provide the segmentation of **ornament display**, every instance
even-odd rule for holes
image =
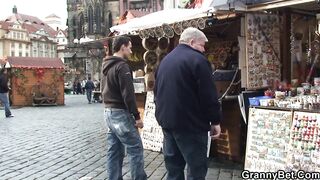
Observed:
[[[279,55],[280,57],[280,31],[279,18],[277,15],[255,14],[247,14],[247,49],[248,83],[248,89],[254,89],[268,87],[272,86],[275,81],[279,81],[281,77],[281,65]]]

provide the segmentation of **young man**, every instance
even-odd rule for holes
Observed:
[[[92,94],[92,92],[95,88],[95,86],[92,80],[91,81],[91,77],[88,77],[88,79],[84,86],[85,91],[87,96],[88,102],[90,104],[91,104]]]
[[[138,112],[136,102],[133,83],[132,73],[126,59],[132,53],[131,49],[132,45],[129,37],[120,36],[115,38],[112,45],[114,54],[105,58],[103,63],[102,78],[102,95],[105,106],[105,117],[108,129],[107,140],[108,149],[107,156],[107,171],[109,180],[117,180],[122,179],[122,169],[124,154],[124,148],[126,148],[130,163],[131,175],[132,179],[137,180],[146,180],[147,178],[144,168],[143,149],[142,142],[137,128],[143,128],[143,123]]]
[[[4,106],[5,110],[5,116],[8,118],[14,117],[15,116],[11,113],[10,108],[9,100],[8,95],[9,90],[8,83],[7,70],[2,68],[0,71],[0,100]]]
[[[217,96],[216,88],[213,81],[211,68],[209,63],[203,54],[205,50],[204,46],[207,39],[203,32],[195,28],[188,28],[180,35],[179,45],[164,58],[157,70],[156,75],[155,89],[154,89],[156,109],[156,118],[158,122],[163,129],[164,139],[163,150],[167,172],[167,180],[185,180],[184,171],[186,163],[188,166],[188,179],[204,180],[207,172],[207,153],[208,131],[211,131],[212,138],[217,138],[220,134],[220,107]]]

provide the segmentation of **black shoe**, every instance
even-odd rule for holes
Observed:
[[[7,118],[11,118],[15,116],[12,114],[8,116],[5,117]]]

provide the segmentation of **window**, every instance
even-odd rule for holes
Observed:
[[[19,57],[22,57],[22,52],[19,52]]]
[[[22,49],[22,43],[19,43],[19,49]]]
[[[17,39],[20,39],[20,33],[17,33]]]
[[[29,49],[29,45],[27,43],[26,48],[27,49]]]
[[[14,49],[15,48],[15,44],[13,43],[11,43],[11,48]]]
[[[94,21],[93,17],[94,19],[93,14],[93,10],[92,6],[89,6],[88,13],[88,30],[89,32],[87,33],[92,34],[93,32],[93,22]]]
[[[15,52],[13,51],[11,51],[11,56],[14,57],[15,56]]]
[[[65,42],[65,39],[62,39],[62,42]]]
[[[21,35],[21,39],[25,40],[23,39],[25,39],[24,34],[23,32]]]
[[[26,53],[26,57],[29,57],[29,53],[27,51]]]
[[[13,37],[15,40],[16,36],[16,32],[13,32]]]
[[[101,11],[99,5],[97,5],[96,10],[95,16],[96,24],[96,33],[100,33],[101,31]]]

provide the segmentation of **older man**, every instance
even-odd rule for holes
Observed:
[[[219,137],[221,131],[220,126],[220,105],[218,101],[216,89],[212,77],[211,66],[203,54],[205,50],[205,43],[208,41],[204,33],[195,28],[187,28],[181,35],[178,46],[164,58],[158,68],[155,76],[156,78],[154,93],[155,93],[156,113],[156,118],[163,130],[164,137],[163,150],[166,168],[168,172],[167,177],[168,180],[184,180],[184,170],[186,163],[188,166],[188,179],[204,180],[207,172],[207,153],[208,131],[212,132],[210,137],[214,139]]]

